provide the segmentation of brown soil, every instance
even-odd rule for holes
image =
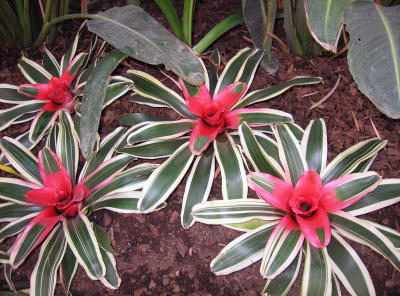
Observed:
[[[215,276],[209,269],[210,262],[226,244],[238,236],[239,232],[216,226],[209,226],[197,223],[187,231],[181,227],[179,215],[185,185],[180,185],[168,200],[168,207],[161,211],[145,215],[128,215],[102,211],[95,213],[93,218],[109,232],[116,252],[117,267],[123,282],[118,290],[107,289],[98,281],[91,281],[80,267],[70,289],[73,295],[257,295],[265,283],[259,273],[259,262],[243,270],[227,276]],[[374,124],[381,138],[389,141],[386,149],[379,154],[371,169],[377,171],[385,178],[399,177],[400,153],[400,122],[386,117],[360,92],[349,71],[345,55],[334,59],[326,57],[310,58],[296,56],[275,48],[273,52],[279,60],[279,70],[275,76],[269,76],[262,69],[258,70],[251,89],[260,89],[280,83],[298,75],[319,76],[323,78],[324,84],[294,88],[272,100],[258,105],[282,110],[293,114],[296,122],[304,128],[311,119],[324,118],[328,127],[329,159],[357,142],[376,136]],[[400,295],[400,275],[388,261],[368,248],[352,243],[370,272],[378,295]],[[241,1],[234,0],[224,1],[201,0],[197,3],[194,21],[194,45],[218,22],[232,13],[240,10]],[[143,112],[165,117],[176,117],[175,112],[136,105],[129,102],[129,95],[114,103],[104,111],[99,134],[103,136],[119,125],[116,117],[129,112]],[[219,49],[224,61],[229,60],[240,48],[252,46],[244,37],[250,36],[243,24],[221,38],[211,47]],[[0,83],[20,84],[26,82],[16,66],[21,54],[15,50],[0,54]],[[71,21],[62,27],[56,43],[48,48],[59,58],[69,45],[79,25],[79,21]],[[400,230],[399,225],[400,205],[369,214],[366,218]],[[25,264],[13,273],[17,288],[28,288],[30,275],[37,255],[36,250]],[[117,70],[121,75],[127,70],[127,66],[146,71],[160,79],[164,77],[157,68],[130,59]],[[166,26],[166,20],[153,1],[142,1],[142,7],[155,18]],[[309,112],[310,106],[325,96],[334,85],[340,74],[341,82],[329,100]],[[29,125],[10,127],[3,135],[15,136],[27,129]],[[212,189],[211,199],[219,199],[221,195],[220,180],[219,176]],[[80,51],[85,51],[89,42],[89,35],[85,34],[80,46]],[[29,56],[39,61],[41,56],[39,51],[27,49]],[[301,275],[289,295],[299,295]],[[0,280],[0,290],[7,291],[7,286],[2,276]],[[175,1],[179,12],[183,10],[183,0]],[[113,4],[107,3],[94,9],[103,11]],[[63,290],[59,284],[55,294],[64,295]]]

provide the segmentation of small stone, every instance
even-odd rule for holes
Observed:
[[[146,219],[145,221],[145,216],[143,215],[135,215],[136,220],[140,223],[142,224],[145,223]]]
[[[179,213],[176,211],[174,211],[171,216],[170,220],[169,221],[171,224],[175,222],[176,218],[179,217]]]
[[[156,287],[156,282],[152,280],[151,280],[149,285],[149,289],[152,289]]]
[[[167,286],[169,284],[169,280],[168,277],[163,277],[162,282],[164,286]]]
[[[179,286],[175,284],[173,287],[173,291],[176,293],[179,293],[180,291],[180,287]]]

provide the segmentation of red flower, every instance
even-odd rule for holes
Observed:
[[[19,92],[39,100],[48,101],[48,103],[44,106],[39,114],[44,111],[57,111],[63,109],[71,112],[74,107],[74,94],[69,88],[77,73],[84,59],[85,54],[80,54],[74,58],[60,77],[52,77],[48,83],[40,84],[23,84],[18,87]]]
[[[193,114],[199,117],[190,137],[189,141],[191,152],[197,155],[202,153],[217,136],[221,132],[228,128],[237,129],[239,121],[237,117],[237,114],[241,109],[233,111],[236,113],[229,112],[231,107],[235,104],[246,90],[247,86],[245,83],[239,82],[234,83],[228,86],[221,91],[212,99],[208,90],[205,84],[201,85],[197,93],[191,96],[181,80],[179,80],[184,96],[186,99],[186,105]]]
[[[320,176],[315,171],[306,171],[299,179],[294,189],[290,184],[282,180],[266,173],[252,173],[248,175],[249,185],[258,195],[272,206],[287,212],[287,214],[280,222],[281,226],[286,226],[288,230],[298,227],[300,228],[305,238],[315,247],[320,248],[328,245],[331,237],[331,231],[329,219],[327,213],[332,212],[336,212],[351,205],[359,200],[369,192],[373,190],[376,186],[367,192],[356,196],[349,200],[342,201],[340,197],[340,193],[336,190],[339,186],[352,180],[358,176],[358,174],[350,174],[339,178],[323,186]],[[258,185],[258,181],[268,183],[272,187],[271,191],[265,189]]]

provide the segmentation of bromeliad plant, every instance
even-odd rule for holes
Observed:
[[[0,198],[3,202],[0,207],[0,222],[11,222],[0,230],[0,240],[19,234],[9,253],[1,252],[1,262],[6,264],[5,271],[19,267],[31,252],[42,243],[39,256],[31,277],[30,295],[53,295],[56,283],[58,269],[68,291],[79,262],[91,279],[100,280],[107,288],[117,288],[121,281],[117,273],[113,251],[108,234],[94,222],[90,218],[91,213],[100,209],[108,209],[112,211],[126,213],[138,213],[137,204],[140,193],[135,189],[140,189],[156,165],[144,164],[125,169],[134,158],[128,155],[113,156],[114,149],[123,138],[125,128],[118,128],[103,140],[96,154],[86,163],[78,177],[77,172],[79,155],[78,142],[71,117],[61,110],[59,123],[52,129],[45,148],[40,151],[38,159],[16,140],[6,137],[0,140],[0,147],[9,161],[25,180],[10,178],[0,178]],[[6,272],[7,281],[11,283],[10,274]]]
[[[247,185],[245,169],[240,150],[234,142],[235,133],[232,132],[244,121],[253,126],[270,130],[268,126],[272,124],[292,121],[291,115],[277,110],[262,108],[242,108],[253,103],[267,100],[278,95],[292,86],[317,83],[321,81],[321,78],[297,77],[285,83],[270,88],[254,91],[246,95],[263,52],[258,50],[247,49],[242,50],[229,61],[220,77],[218,77],[216,68],[211,65],[210,74],[206,78],[206,83],[199,87],[192,86],[180,81],[180,85],[186,100],[151,76],[141,71],[128,71],[127,76],[133,81],[136,94],[132,97],[134,102],[159,107],[171,107],[185,118],[178,120],[165,120],[157,119],[141,114],[132,114],[121,117],[121,122],[133,125],[127,134],[127,146],[118,150],[142,158],[168,158],[150,177],[143,190],[143,195],[139,203],[140,210],[146,212],[152,210],[165,201],[179,184],[191,165],[192,167],[186,184],[181,215],[181,221],[184,228],[190,227],[194,222],[190,212],[194,205],[207,199],[214,179],[216,158],[221,169],[223,199],[241,199],[247,197]],[[213,55],[214,63],[219,64],[219,55],[217,51]]]
[[[301,295],[341,295],[339,280],[351,295],[375,295],[373,284],[368,272],[357,253],[343,238],[350,239],[370,247],[390,261],[396,268],[400,270],[400,233],[380,224],[356,217],[396,203],[400,200],[400,179],[381,180],[377,173],[368,170],[378,152],[386,145],[386,141],[375,139],[366,140],[351,147],[336,157],[327,166],[327,138],[324,120],[316,120],[309,124],[300,142],[286,125],[278,125],[273,128],[277,142],[258,132],[250,129],[246,123],[242,123],[239,129],[242,146],[255,171],[248,175],[249,186],[256,191],[260,199],[251,199],[212,201],[196,205],[193,209],[194,220],[209,224],[218,224],[246,232],[227,245],[211,263],[211,270],[218,275],[227,274],[242,269],[262,258],[260,272],[267,280],[263,293],[270,295],[286,295],[298,275],[303,255],[305,256],[301,291]],[[268,150],[263,150],[264,142],[269,142]]]
[[[98,38],[93,38],[89,54],[83,53],[75,55],[82,26],[74,40],[73,44],[61,60],[60,65],[51,53],[44,47],[43,67],[28,58],[24,55],[18,65],[22,73],[30,83],[17,86],[6,84],[0,84],[0,102],[14,105],[15,106],[0,111],[0,131],[12,125],[32,121],[30,129],[21,135],[17,139],[29,149],[34,148],[56,121],[61,111],[73,112],[81,97],[91,73],[100,60],[100,56],[103,52],[105,43],[100,47],[93,63],[88,64]],[[129,80],[114,75],[109,84],[105,82],[106,94],[103,103],[103,108],[128,91],[131,84]],[[114,68],[125,55],[119,55],[120,59],[114,60]]]

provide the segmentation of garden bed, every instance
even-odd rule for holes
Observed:
[[[163,210],[149,214],[119,214],[106,211],[96,212],[93,218],[109,232],[116,254],[117,266],[122,282],[118,290],[107,289],[98,281],[91,281],[80,266],[71,286],[71,295],[259,295],[264,283],[259,271],[260,262],[228,276],[215,276],[210,270],[209,265],[211,261],[227,243],[239,235],[236,231],[221,227],[196,223],[188,230],[183,229],[180,222],[180,210],[184,188],[182,183],[168,200],[168,206]],[[270,101],[258,103],[259,107],[275,108],[292,114],[296,123],[305,128],[311,119],[323,118],[327,124],[329,160],[345,149],[363,140],[378,136],[389,141],[386,148],[380,152],[371,169],[378,172],[383,178],[399,178],[400,154],[400,122],[384,116],[358,89],[349,71],[345,56],[309,58],[283,52],[275,42],[273,52],[279,60],[279,69],[275,76],[268,75],[259,67],[250,90],[265,88],[285,81],[295,76],[320,76],[325,80],[323,84],[293,88]],[[400,291],[400,275],[388,261],[367,247],[351,243],[357,251],[370,273],[378,295],[398,295]],[[224,1],[201,0],[197,3],[194,21],[194,44],[220,20],[241,8],[241,1],[234,0]],[[100,133],[102,137],[120,125],[117,119],[119,115],[136,112],[148,113],[167,118],[177,118],[176,112],[139,105],[129,102],[129,95],[125,95],[105,110],[102,115]],[[241,49],[253,46],[248,41],[249,35],[245,26],[241,25],[225,35],[211,47],[218,48],[225,62]],[[16,51],[1,54],[0,82],[18,85],[26,82],[16,66],[21,54]],[[71,21],[62,26],[56,43],[48,47],[59,58],[69,45],[79,25],[78,21]],[[400,231],[400,206],[396,205],[372,213],[365,218],[384,224]],[[23,265],[14,272],[13,278],[18,289],[28,288],[30,275],[38,254],[38,248]],[[128,68],[145,71],[160,79],[165,78],[158,67],[147,65],[128,58],[116,71],[122,76]],[[142,7],[162,24],[168,26],[165,19],[153,1],[142,1]],[[13,137],[30,128],[29,124],[10,128],[1,134]],[[340,75],[340,82],[333,94],[323,103],[309,112],[310,107],[325,96],[334,86]],[[221,182],[219,174],[211,192],[211,199],[221,199]],[[90,33],[85,33],[79,45],[79,52],[85,51],[90,41]],[[299,277],[289,295],[299,295],[301,277]],[[39,62],[41,55],[39,51],[28,49],[28,55]],[[1,277],[0,290],[5,292],[8,288],[5,279]],[[63,288],[58,284],[55,295],[63,295]],[[177,1],[177,11],[182,11],[183,1]],[[179,92],[177,88],[167,79],[164,83]],[[104,4],[99,10],[107,9],[112,4]],[[9,246],[12,242],[7,240],[5,244]],[[250,190],[250,195],[255,196],[254,192]]]

